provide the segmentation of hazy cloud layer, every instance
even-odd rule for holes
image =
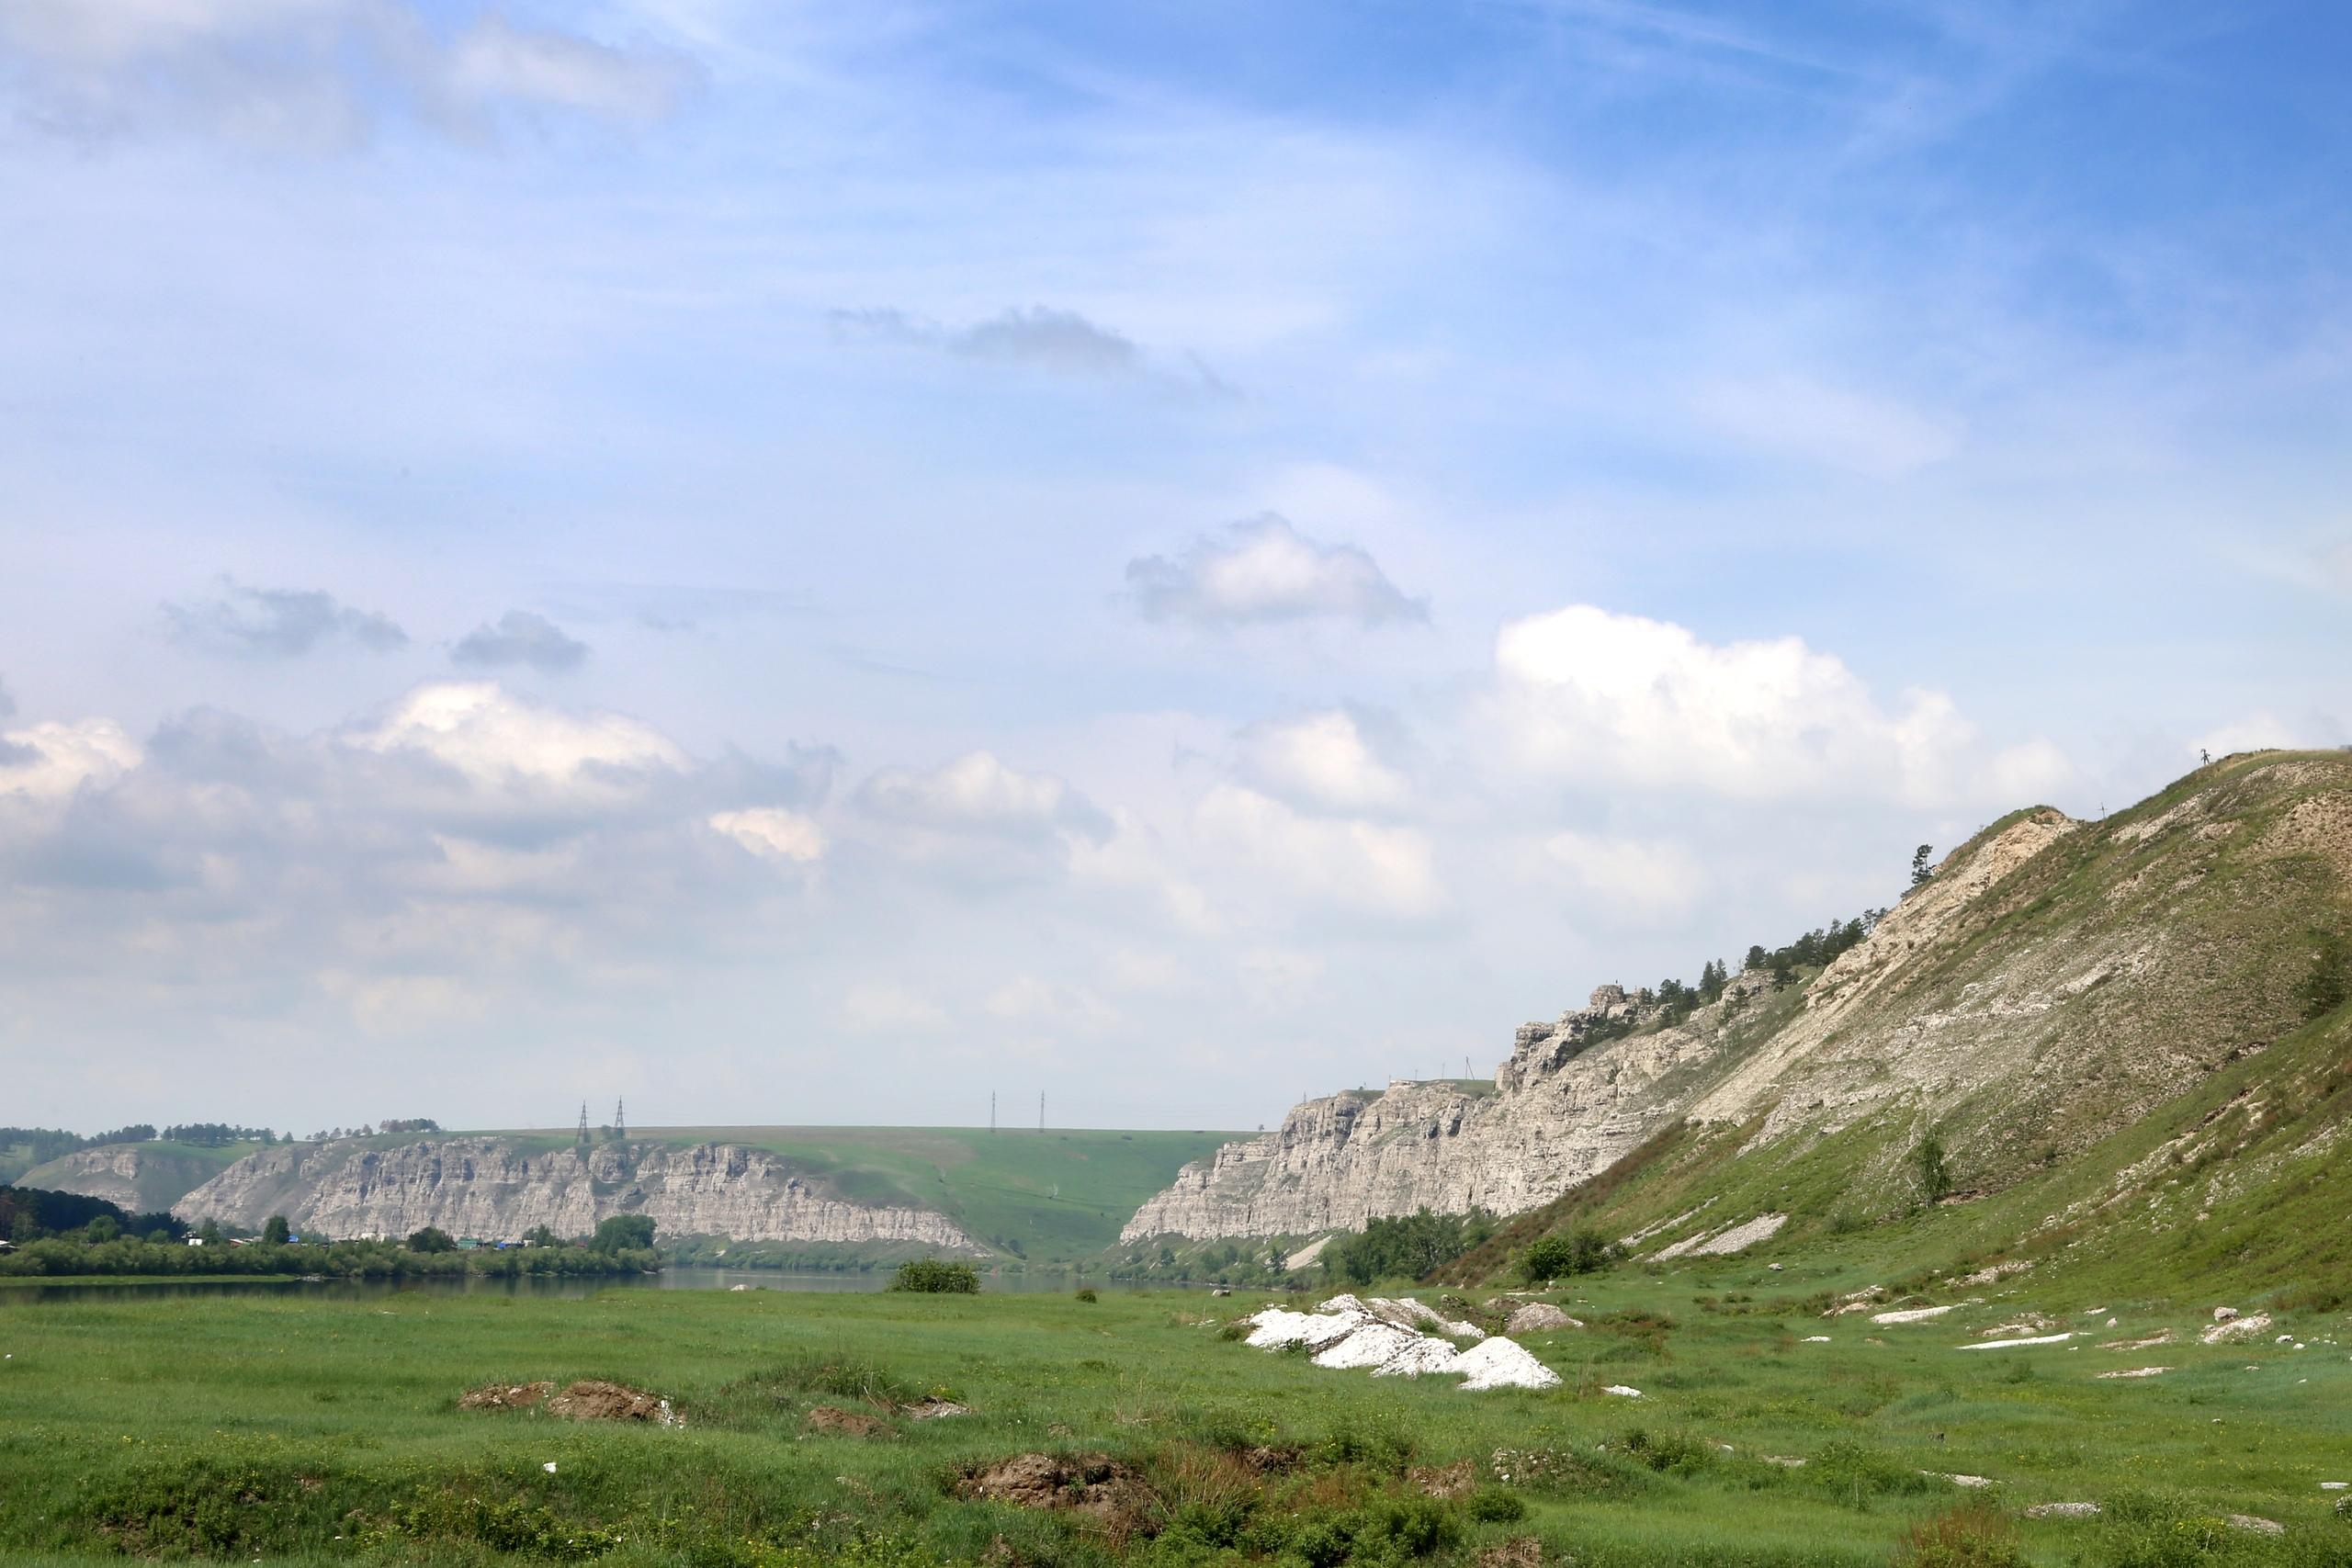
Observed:
[[[1128,563],[1125,574],[1129,598],[1145,619],[1215,627],[1316,620],[1340,620],[1365,626],[1427,620],[1426,602],[1408,598],[1392,583],[1368,552],[1351,544],[1322,544],[1299,533],[1285,518],[1270,513],[1197,538],[1172,557],[1142,557]]]
[[[450,655],[458,665],[492,671],[523,665],[549,674],[577,670],[590,655],[588,645],[571,637],[548,618],[528,611],[509,610],[494,624],[483,624],[455,645]]]
[[[356,146],[388,118],[405,117],[463,140],[482,139],[506,113],[555,112],[639,126],[662,118],[700,82],[699,69],[683,57],[646,48],[616,46],[561,30],[526,27],[484,13],[447,32],[408,0],[12,0],[0,16],[0,86],[26,120],[64,134],[102,137],[161,130],[188,131],[274,149],[322,151]]]
[[[379,653],[402,648],[410,639],[403,629],[385,615],[347,606],[322,590],[253,589],[224,579],[220,593],[209,599],[164,604],[163,611],[169,634],[178,642],[210,652],[266,659],[296,658],[324,647],[344,643]]]

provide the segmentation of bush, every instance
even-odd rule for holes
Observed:
[[[928,1258],[907,1261],[899,1267],[888,1289],[893,1292],[909,1292],[929,1293],[978,1293],[980,1288],[978,1275],[970,1265]]]
[[[1894,1558],[1897,1568],[2019,1568],[2024,1562],[2012,1528],[2001,1515],[1981,1503],[1963,1506],[1910,1527]]]
[[[1440,1215],[1424,1207],[1413,1214],[1373,1219],[1362,1233],[1336,1238],[1326,1247],[1320,1261],[1329,1275],[1351,1284],[1366,1285],[1384,1279],[1421,1279],[1484,1242],[1494,1231],[1491,1217],[1477,1210],[1466,1215]]]
[[[427,1225],[408,1235],[405,1246],[410,1252],[421,1254],[439,1254],[457,1251],[457,1243],[447,1233],[436,1227]]]
[[[652,1247],[656,1225],[650,1217],[639,1214],[616,1214],[608,1217],[599,1224],[590,1243],[592,1250],[607,1253]]]
[[[1091,1287],[1083,1287],[1077,1291],[1075,1299],[1080,1303],[1092,1303],[1099,1302],[1099,1297],[1095,1290]]]
[[[1529,1281],[1538,1283],[1599,1270],[1618,1260],[1621,1250],[1597,1231],[1582,1227],[1570,1235],[1544,1235],[1527,1248],[1521,1260],[1521,1272]]]
[[[1473,1519],[1485,1523],[1512,1523],[1523,1518],[1527,1511],[1525,1502],[1515,1493],[1500,1487],[1486,1486],[1474,1491],[1465,1503],[1466,1511]]]

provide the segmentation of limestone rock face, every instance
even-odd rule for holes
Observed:
[[[1275,1131],[1230,1145],[1182,1169],[1172,1186],[1146,1203],[1121,1234],[1124,1241],[1168,1232],[1196,1238],[1304,1234],[1332,1228],[1359,1229],[1369,1218],[1430,1210],[1458,1213],[1476,1207],[1508,1214],[1536,1206],[1604,1169],[1678,1114],[1727,1044],[1723,1009],[1710,1009],[1676,1028],[1590,1044],[1594,1030],[1637,1005],[1596,992],[1594,1005],[1520,1030],[1512,1056],[1497,1070],[1495,1093],[1479,1096],[1443,1082],[1396,1082],[1382,1092],[1352,1091],[1301,1103]]]
[[[383,1147],[362,1142],[293,1145],[255,1152],[189,1193],[173,1210],[189,1224],[214,1219],[258,1228],[272,1214],[285,1214],[297,1232],[338,1237],[403,1236],[430,1224],[456,1235],[513,1240],[542,1224],[564,1237],[583,1235],[615,1213],[652,1217],[660,1235],[720,1235],[740,1241],[789,1241],[849,1245],[895,1242],[977,1254],[986,1250],[944,1214],[914,1207],[858,1204],[831,1195],[771,1152],[719,1143],[680,1146],[638,1143],[536,1150],[504,1138],[459,1135]]]

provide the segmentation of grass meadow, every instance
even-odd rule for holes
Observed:
[[[1086,1563],[1500,1564],[1830,1563],[2171,1565],[2352,1562],[2352,1530],[2322,1482],[2352,1479],[2352,1368],[2341,1313],[2281,1314],[2275,1327],[2305,1344],[2197,1345],[2203,1307],[2126,1302],[2032,1304],[2093,1329],[2063,1346],[1958,1350],[2031,1293],[2002,1294],[1932,1323],[1894,1326],[1796,1310],[1799,1284],[1732,1262],[1665,1279],[1624,1269],[1554,1296],[1589,1325],[1525,1338],[1566,1380],[1556,1391],[1464,1393],[1448,1379],[1376,1379],[1242,1346],[1223,1326],[1272,1297],[1164,1293],[963,1296],[612,1291],[580,1300],[409,1292],[348,1302],[277,1295],[0,1304],[0,1556],[12,1563],[202,1556],[241,1562],[590,1560],[621,1563]],[[477,1384],[607,1379],[670,1397],[683,1427],[589,1423],[457,1406]],[[972,1470],[1028,1451],[1105,1455],[1114,1483],[1057,1499],[1105,1506],[1027,1508],[959,1495]],[[871,1418],[868,1434],[811,1429],[818,1406]],[[907,1406],[933,1394],[970,1405],[964,1416],[916,1421]],[[2098,1502],[2095,1518],[2027,1518],[2044,1502]],[[2175,1343],[2131,1352],[2097,1348],[2170,1328]],[[2174,1369],[2157,1377],[2102,1381],[2095,1373],[2150,1364]],[[2277,1536],[2231,1526],[2233,1514],[2276,1521]]]

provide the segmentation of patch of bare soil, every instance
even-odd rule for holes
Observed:
[[[900,1413],[914,1421],[958,1416],[970,1414],[970,1408],[965,1404],[933,1395],[930,1395],[910,1404],[899,1406]]]
[[[1134,1531],[1147,1520],[1153,1499],[1149,1487],[1134,1470],[1099,1452],[1061,1456],[1030,1451],[966,1471],[957,1491],[966,1499],[999,1502],[1020,1507],[1074,1512],[1123,1534]]]
[[[569,1419],[637,1421],[670,1426],[681,1424],[669,1399],[608,1382],[582,1379],[547,1399],[545,1407],[550,1414]]]
[[[1531,1536],[1515,1537],[1487,1548],[1476,1559],[1478,1568],[1544,1568],[1544,1551],[1540,1540]]]
[[[462,1410],[492,1409],[507,1410],[534,1408],[542,1404],[555,1388],[551,1382],[537,1382],[524,1384],[491,1384],[470,1390],[460,1398],[458,1407]]]
[[[1444,1467],[1426,1466],[1414,1469],[1410,1476],[1418,1487],[1429,1496],[1441,1499],[1451,1499],[1468,1495],[1478,1483],[1474,1462],[1465,1459]]]
[[[808,1431],[822,1435],[843,1435],[862,1438],[889,1438],[896,1434],[886,1421],[868,1414],[830,1405],[820,1405],[811,1409],[806,1420]]]

